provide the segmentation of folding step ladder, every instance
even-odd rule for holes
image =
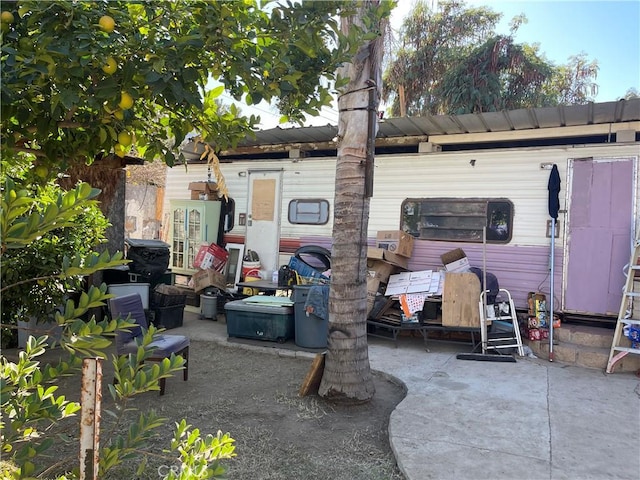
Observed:
[[[498,351],[502,349],[506,349],[517,348],[519,356],[524,356],[524,350],[520,333],[515,306],[509,291],[505,289],[499,289],[496,298],[495,303],[487,304],[486,296],[489,291],[483,291],[480,295],[479,307],[480,311],[481,337],[482,353],[486,354],[488,350],[493,350]],[[507,323],[507,331],[501,332],[488,332],[494,322],[497,324]]]
[[[606,369],[606,373],[612,373],[616,363],[628,354],[640,354],[640,348],[633,348],[621,345],[624,329],[632,326],[636,328],[640,328],[640,276],[636,276],[636,272],[640,272],[640,266],[638,262],[640,251],[640,238],[636,240],[630,262],[620,309]],[[639,298],[635,305],[635,312],[634,309],[634,298]]]

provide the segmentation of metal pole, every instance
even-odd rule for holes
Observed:
[[[80,435],[80,480],[98,480],[100,422],[101,414],[102,358],[84,358],[82,368]]]
[[[551,223],[551,238],[550,261],[550,299],[548,305],[549,340],[549,361],[553,362],[554,358],[553,345],[553,336],[554,330],[553,326],[554,298],[554,290],[555,252],[554,254],[555,246],[555,226],[556,220],[552,216]]]
[[[488,310],[487,307],[487,286],[486,263],[486,226],[483,226],[482,234],[483,236],[483,245],[482,256],[483,266],[482,291],[481,296],[482,300],[481,325],[481,333],[484,337],[482,340],[482,353],[485,354],[488,346],[487,317]]]

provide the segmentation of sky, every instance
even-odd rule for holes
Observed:
[[[571,56],[584,52],[589,60],[597,59],[599,70],[596,82],[599,87],[595,102],[606,102],[619,100],[632,87],[640,92],[640,0],[466,0],[467,6],[486,6],[503,15],[496,33],[509,34],[509,21],[517,15],[524,14],[529,22],[521,25],[515,36],[516,43],[540,44],[539,52],[549,61],[557,65],[566,64]],[[399,0],[391,18],[392,28],[397,29],[401,26],[402,20],[413,8],[416,0]],[[266,105],[251,113],[262,115],[263,128],[272,128],[278,125],[279,115]],[[310,118],[308,125],[337,124],[337,112],[334,107],[323,110],[321,117]],[[247,112],[247,107],[242,107],[243,112]],[[292,126],[284,123],[283,127]]]

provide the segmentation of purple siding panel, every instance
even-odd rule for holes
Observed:
[[[518,246],[487,244],[486,249],[486,270],[497,277],[500,287],[509,290],[518,309],[527,309],[527,297],[529,292],[537,292],[549,295],[549,263],[550,247]],[[409,270],[422,270],[431,269],[436,270],[443,267],[440,255],[456,248],[462,248],[467,256],[472,267],[483,268],[483,248],[481,244],[471,244],[451,242],[436,242],[417,239],[414,243],[414,252],[409,264]],[[554,303],[556,310],[561,310],[562,272],[563,256],[561,248],[555,248],[555,271],[554,284],[555,296]]]
[[[488,244],[486,250],[486,260],[487,272],[493,273],[497,277],[500,287],[509,290],[518,309],[527,309],[527,297],[529,292],[543,293],[548,296],[550,283],[548,274],[550,247],[516,246]],[[424,240],[415,240],[413,254],[409,261],[409,270],[413,271],[426,270],[440,270],[443,266],[440,256],[448,251],[458,248],[462,248],[469,259],[471,266],[482,268],[483,264],[482,245],[452,242],[436,242]],[[555,296],[554,303],[556,311],[561,309],[562,267],[563,261],[562,248],[555,248],[555,275],[554,284]],[[319,245],[331,250],[332,239],[328,237],[304,237],[300,239],[302,245]],[[367,241],[371,246],[375,245],[375,239],[371,238]]]

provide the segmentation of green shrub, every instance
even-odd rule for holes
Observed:
[[[2,478],[26,478],[44,474],[59,474],[58,478],[78,478],[77,468],[62,475],[45,455],[55,442],[53,427],[59,422],[76,414],[81,408],[79,403],[56,394],[60,379],[69,375],[77,375],[83,357],[106,357],[105,350],[111,346],[116,330],[133,326],[128,319],[84,319],[90,309],[103,307],[109,297],[104,284],[99,287],[92,286],[75,300],[68,299],[52,313],[53,321],[62,331],[60,340],[61,354],[57,363],[41,364],[38,358],[47,351],[47,336],[29,337],[26,347],[15,362],[0,356],[0,431],[3,462],[0,466]],[[44,195],[37,199],[8,177],[4,183],[0,216],[2,268],[33,245],[63,230],[78,230],[67,238],[71,245],[82,236],[82,216],[93,203],[98,191],[85,184],[79,184],[74,190],[50,196]],[[177,425],[170,446],[166,451],[167,462],[179,467],[167,472],[166,478],[177,479],[217,478],[225,472],[219,461],[234,456],[233,439],[220,433],[202,438],[198,429],[192,430],[184,421]],[[184,368],[184,359],[177,355],[159,362],[144,363],[152,353],[148,347],[157,331],[151,325],[143,336],[136,355],[114,356],[112,361],[118,384],[110,386],[109,391],[118,408],[111,414],[122,419],[128,402],[136,394],[159,389],[159,380],[170,376]],[[37,277],[29,278],[26,272],[14,283],[2,284],[0,292],[4,296],[28,285],[51,282],[56,285],[73,285],[73,281],[106,268],[112,268],[125,262],[119,252],[112,256],[108,253],[83,252],[79,247],[72,255],[61,256],[59,263],[52,261]],[[155,429],[165,422],[152,411],[142,413],[125,433],[118,432],[101,444],[98,474],[101,478],[125,459],[135,456],[144,456],[144,447]],[[11,318],[19,318],[21,310],[15,308]],[[144,471],[145,463],[141,462],[139,470]],[[23,294],[29,295],[32,290],[23,290]]]

